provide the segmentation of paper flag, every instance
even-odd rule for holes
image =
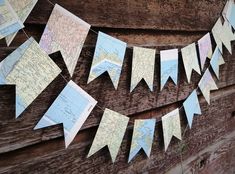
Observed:
[[[228,0],[225,6],[223,13],[224,18],[227,20],[228,20],[228,21],[233,27],[235,30],[235,4],[234,0]]]
[[[92,64],[89,77],[88,82],[89,83],[102,74],[107,71],[108,72],[114,86],[116,90],[117,89],[120,76],[124,59],[124,57],[126,49],[126,43],[112,37],[101,32],[99,32],[98,37],[97,44],[96,42],[96,47]]]
[[[161,70],[161,91],[168,80],[170,77],[177,86],[178,72],[178,49],[174,49],[170,50],[160,51]]]
[[[207,33],[206,35],[201,38],[198,42],[199,49],[200,59],[201,65],[201,69],[203,69],[205,64],[206,60],[207,57],[211,59],[213,51],[212,49],[212,45],[211,40],[210,33]]]
[[[173,136],[181,140],[181,127],[180,122],[179,109],[177,109],[173,111],[162,117],[163,134],[164,138],[165,150],[166,151],[168,147]]]
[[[211,75],[211,74],[208,69],[207,69],[204,74],[198,85],[200,89],[208,104],[210,104],[210,91],[213,90],[217,90],[218,88],[214,80]]]
[[[142,148],[148,157],[150,156],[152,145],[153,140],[154,136],[155,126],[156,120],[154,119],[148,119],[144,120],[135,120],[134,128],[131,145],[131,148],[128,161],[129,163],[133,158],[141,149]]]
[[[219,80],[219,66],[224,64],[225,63],[221,53],[218,47],[217,46],[213,54],[212,58],[210,62],[211,66],[217,77]]]
[[[7,0],[0,0],[1,1],[0,4],[0,39],[4,38],[9,35],[13,33],[18,31],[24,27],[23,23],[22,23],[13,9]]]
[[[201,114],[201,110],[196,90],[194,90],[186,100],[183,104],[185,112],[187,117],[188,122],[190,129],[192,126],[193,118],[195,114]]]
[[[201,73],[199,65],[197,53],[196,48],[196,46],[194,42],[193,44],[191,44],[183,48],[182,47],[181,53],[182,51],[182,57],[186,73],[187,78],[189,83],[190,83],[191,79],[192,72],[193,68],[198,74],[202,74]]]
[[[106,146],[108,146],[111,155],[112,161],[113,163],[115,160],[117,155],[123,138],[128,124],[129,118],[125,116],[111,110],[107,109],[105,109],[104,114],[103,116],[95,137],[90,150],[88,156],[89,157],[101,149]]]
[[[132,68],[131,87],[130,91],[132,92],[133,90],[142,79],[144,79],[148,85],[151,91],[153,91],[153,87],[155,63],[155,57],[156,51],[155,49],[151,49],[136,47],[134,47],[133,52]]]
[[[63,127],[65,140],[65,144],[66,148],[67,148],[74,138],[86,120],[90,113],[93,109],[97,103],[98,102],[94,99],[82,89],[72,81],[70,81],[62,91],[54,102],[39,122],[34,129],[38,129],[63,123]]]
[[[21,22],[24,23],[28,16],[29,15],[36,4],[38,0],[8,0],[10,4],[18,16]],[[6,37],[6,41],[8,46],[10,45],[17,33],[18,32],[14,33]]]
[[[222,46],[224,45],[230,53],[231,55],[232,53],[231,41],[235,40],[235,35],[233,34],[231,25],[230,25],[226,19],[224,22],[224,24],[222,24],[221,18],[219,18],[213,28],[212,31],[215,41],[220,50],[221,53],[223,53],[223,48]]]
[[[60,51],[62,55],[69,72],[72,77],[73,74],[79,57],[90,27],[90,25],[71,13],[62,7],[57,4],[56,4],[53,10],[45,29],[39,44],[48,54],[51,54],[55,52]]]
[[[16,117],[18,117],[37,97],[58,75],[61,71],[59,68],[41,48],[33,38],[30,38],[23,44],[0,63],[0,84],[11,84],[16,85]]]

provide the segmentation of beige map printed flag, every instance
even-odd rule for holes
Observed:
[[[38,0],[8,0],[10,4],[18,16],[20,20],[21,20],[23,24],[24,23],[28,16],[29,15],[36,4]],[[10,35],[5,38],[8,46],[10,45],[17,33],[17,32]]]
[[[218,88],[213,78],[212,77],[210,72],[209,69],[207,69],[204,74],[200,82],[199,81],[199,85],[198,85],[200,89],[208,104],[210,104],[210,91],[213,90],[217,90]]]
[[[191,79],[192,72],[193,68],[197,73],[201,75],[201,74],[198,58],[196,48],[196,46],[194,42],[193,44],[191,44],[183,48],[182,47],[181,53],[182,51],[182,57],[186,73],[187,78],[189,83],[190,83]]]
[[[20,116],[20,115],[38,96],[54,79],[58,76],[61,71],[59,68],[50,58],[40,47],[36,41],[32,37],[23,44],[7,57],[0,63],[0,85],[16,85],[16,117]]]
[[[62,55],[69,72],[72,77],[73,74],[79,57],[86,38],[90,28],[90,25],[71,13],[62,7],[57,4],[56,4],[50,17],[43,34],[39,44],[48,54],[51,54],[55,52],[60,51]]]
[[[155,63],[155,57],[156,51],[155,49],[151,49],[136,47],[134,47],[133,52],[132,69],[131,86],[130,91],[132,92],[133,90],[142,79],[144,79],[149,87],[151,91],[153,91],[153,87]]]
[[[165,150],[166,151],[168,147],[173,136],[181,140],[182,139],[181,134],[181,127],[180,120],[179,109],[177,109],[173,111],[162,117],[163,134],[164,138]]]
[[[232,53],[231,41],[233,41],[235,40],[235,36],[232,31],[232,27],[226,19],[222,25],[222,23],[221,18],[219,18],[213,28],[212,31],[215,41],[218,47],[219,48],[221,53],[223,53],[223,48],[222,46],[224,45],[230,53],[231,55]]]
[[[88,156],[89,157],[101,149],[106,146],[108,146],[111,155],[112,161],[113,163],[115,160],[117,155],[123,138],[128,124],[129,118],[125,116],[111,110],[107,109],[105,109],[101,122],[98,129],[92,145],[90,150]]]

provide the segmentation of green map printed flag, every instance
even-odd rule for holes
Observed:
[[[117,89],[121,72],[125,53],[127,44],[104,33],[100,32],[99,32],[94,55],[92,64],[89,76],[88,83],[89,83],[105,72],[108,72],[109,75],[115,88],[116,89]]]
[[[27,18],[33,9],[36,4],[38,0],[8,0],[8,1],[16,13],[22,23],[24,23]],[[16,31],[15,33],[14,33],[10,35],[5,38],[8,46],[10,45],[17,33]]]
[[[173,136],[181,140],[182,139],[181,134],[181,129],[180,120],[179,109],[177,109],[173,111],[162,117],[163,134],[164,138],[165,150],[166,151],[168,147]]]
[[[5,38],[5,37],[14,33],[18,31],[24,27],[23,23],[22,22],[19,18],[14,10],[7,0],[0,0],[0,39]],[[19,1],[21,0],[17,0]]]
[[[196,46],[194,42],[193,44],[191,44],[183,48],[182,47],[181,53],[182,51],[182,57],[184,65],[187,78],[189,83],[190,83],[191,79],[192,71],[195,70],[198,74],[202,75],[201,74],[198,58],[196,48]]]
[[[144,79],[152,92],[153,90],[154,73],[155,65],[155,57],[156,51],[155,49],[151,49],[136,47],[134,47],[133,51],[132,68],[131,87],[131,91],[133,91],[133,90],[142,79]]]
[[[151,150],[153,141],[155,128],[156,120],[157,119],[147,119],[143,120],[135,120],[133,135],[131,144],[131,148],[128,161],[129,163],[133,158],[141,149],[141,147],[149,158],[150,156]]]
[[[89,157],[101,149],[106,146],[108,146],[111,156],[113,163],[115,160],[117,155],[123,138],[128,124],[129,118],[125,116],[111,110],[107,109],[105,109],[102,119],[91,147],[88,156]]]
[[[208,104],[210,104],[210,91],[213,90],[217,90],[218,88],[213,78],[212,77],[210,72],[209,69],[207,69],[204,74],[198,85],[200,89]]]
[[[226,19],[222,25],[222,18],[219,18],[214,26],[212,30],[212,33],[214,37],[216,43],[221,53],[223,53],[223,48],[222,46],[224,45],[230,53],[231,55],[232,53],[231,41],[234,41],[235,39],[235,35],[233,33],[231,25]]]
[[[0,84],[5,85],[16,85],[16,118],[29,106],[48,85],[60,74],[61,70],[51,59],[40,47],[36,41],[32,37],[29,39],[12,53],[1,62],[0,63]]]

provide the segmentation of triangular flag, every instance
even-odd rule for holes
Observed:
[[[111,79],[115,88],[116,89],[117,89],[120,76],[124,59],[125,52],[126,50],[126,46],[127,44],[121,41],[101,32],[99,32],[97,41],[93,60],[88,81],[88,83],[89,83],[105,72],[107,71],[108,72]]]
[[[128,161],[129,163],[133,158],[141,149],[142,148],[148,157],[150,156],[152,145],[154,135],[156,120],[154,119],[148,119],[144,120],[135,120],[134,128],[131,145],[131,148]]]
[[[38,0],[8,0],[10,4],[18,16],[21,22],[24,23],[28,16],[29,15],[36,4]],[[17,33],[16,31],[15,33],[14,33],[10,35],[5,38],[8,46],[10,45]]]
[[[203,69],[206,61],[206,57],[207,58],[211,59],[213,51],[212,49],[212,45],[211,40],[210,33],[207,33],[206,35],[201,38],[198,42],[199,52],[200,55],[201,69]]]
[[[93,109],[97,103],[98,102],[94,99],[82,89],[72,81],[70,81],[62,91],[45,114],[38,123],[34,129],[38,129],[63,123],[63,127],[65,140],[65,144],[66,148],[67,148],[74,138],[86,120],[90,113]]]
[[[130,91],[132,92],[133,90],[142,79],[144,79],[146,82],[151,91],[153,91],[153,87],[155,63],[155,57],[156,51],[155,49],[151,49],[136,47],[134,47],[133,52],[132,68],[131,87]]]
[[[210,91],[213,90],[217,90],[218,88],[213,78],[212,77],[210,71],[209,73],[209,69],[207,69],[204,74],[198,85],[200,89],[208,104],[210,104]]]
[[[187,117],[188,122],[190,129],[192,126],[193,118],[195,114],[201,114],[201,110],[196,90],[194,90],[186,100],[183,104],[185,112]]]
[[[210,62],[212,68],[215,73],[217,78],[219,79],[219,66],[224,64],[225,63],[221,53],[218,47],[217,46],[213,54],[212,58]]]
[[[182,51],[182,57],[186,73],[187,78],[189,83],[190,83],[191,79],[192,72],[193,68],[198,74],[202,74],[201,73],[199,65],[198,58],[197,54],[196,47],[195,43],[193,43],[189,45],[183,48],[182,47],[181,53]]]
[[[235,4],[234,0],[228,0],[225,6],[223,13],[223,17],[227,20],[228,20],[228,21],[233,27],[235,30]]]
[[[89,157],[101,149],[106,146],[108,146],[111,155],[112,161],[113,163],[115,160],[117,155],[123,138],[128,124],[129,118],[125,116],[111,110],[107,109],[105,109],[102,119],[91,147],[88,156]]]
[[[212,30],[213,35],[217,45],[222,53],[223,53],[223,48],[222,46],[224,45],[230,53],[231,55],[232,53],[231,41],[235,40],[235,35],[233,34],[231,25],[229,24],[227,20],[226,19],[222,25],[222,20],[223,19],[219,18],[214,26]]]
[[[1,0],[0,7],[0,15],[1,13],[0,20],[0,39],[5,38],[5,37],[18,31],[24,27],[23,23],[21,22],[14,10],[11,6],[7,0]]]
[[[72,77],[73,74],[79,57],[86,38],[90,28],[90,25],[79,18],[62,7],[57,4],[56,4],[52,12],[43,34],[39,43],[42,48],[49,54],[51,54],[55,52],[60,51],[62,55],[69,72]]]
[[[58,76],[61,71],[59,68],[50,58],[40,47],[36,41],[32,37],[23,44],[7,57],[0,63],[0,84],[11,84],[16,85],[16,118],[29,106],[48,85]]]
[[[181,134],[181,127],[180,122],[179,109],[177,109],[173,111],[162,117],[163,134],[164,138],[165,150],[166,151],[168,147],[173,136],[181,140],[182,139]]]
[[[160,51],[160,55],[161,69],[161,91],[168,80],[170,77],[177,86],[178,74],[178,49],[170,49],[172,50],[168,50]]]

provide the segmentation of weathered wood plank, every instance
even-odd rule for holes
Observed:
[[[113,166],[107,149],[100,151],[88,159],[85,158],[87,154],[96,130],[97,128],[79,132],[74,141],[68,149],[64,149],[64,142],[63,138],[59,138],[41,143],[11,152],[1,154],[0,159],[0,173],[25,173],[29,172],[40,173],[74,173],[119,173],[141,173],[145,172],[156,173],[164,173],[180,162],[180,149],[184,147],[182,152],[183,160],[187,159],[191,156],[198,154],[198,152],[209,146],[215,142],[220,142],[220,138],[230,134],[234,137],[235,126],[235,120],[231,114],[234,109],[234,102],[235,93],[226,91],[223,96],[213,94],[211,107],[209,107],[205,100],[200,99],[203,114],[195,118],[193,127],[190,131],[187,130],[183,141],[180,143],[174,139],[166,152],[164,152],[162,135],[161,124],[157,124],[151,158],[147,159],[143,153],[139,154],[130,164],[127,164],[127,159],[130,146],[131,136],[133,124],[130,124],[121,147],[117,160]],[[155,113],[159,113],[159,109],[145,114],[149,118],[158,118]],[[166,107],[160,111],[160,113],[167,112],[172,108]],[[182,116],[182,129],[186,128],[185,120]],[[219,108],[216,106],[222,106]],[[226,108],[225,110],[220,108]]]
[[[167,1],[163,0],[147,0],[149,1],[135,0],[130,1],[122,0],[119,1],[95,0],[67,1],[61,0],[51,0],[51,2],[60,4],[60,5],[89,23],[93,26],[97,27],[120,28],[146,29],[165,30],[176,30],[199,31],[209,31],[220,15],[220,13],[224,7],[226,0],[214,0],[210,1],[206,0],[192,1],[184,0],[180,1],[176,0],[171,0]],[[49,17],[53,7],[47,0],[40,0],[26,22],[28,23],[41,24],[45,24]]]
[[[188,173],[197,173],[206,174],[210,173],[217,174],[223,173],[230,174],[234,173],[235,169],[235,157],[234,153],[235,149],[235,132],[233,132],[222,138],[219,141],[199,152],[197,156],[193,156],[182,162],[182,166],[181,164],[176,166],[166,173],[169,174],[181,174],[183,169],[183,173],[187,174]]]

